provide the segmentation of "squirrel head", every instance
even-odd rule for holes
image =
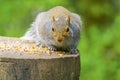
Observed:
[[[70,16],[64,17],[63,16],[59,17],[53,17],[55,16],[52,17],[53,23],[52,32],[53,38],[54,38],[56,42],[61,43],[65,40],[64,39],[70,36],[70,26],[69,28],[70,24]]]

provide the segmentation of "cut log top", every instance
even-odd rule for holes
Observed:
[[[22,40],[18,38],[12,38],[4,37],[0,37],[0,80],[79,80],[80,72],[80,59],[79,54],[72,54],[74,55],[65,52],[57,51],[51,51],[45,47],[40,46],[36,46],[35,42],[30,41],[26,40]]]
[[[51,51],[47,48],[42,46],[36,46],[35,42],[27,40],[23,40],[18,38],[4,37],[0,37],[0,58],[5,58],[3,57],[8,58],[24,58],[28,59],[26,58],[33,59],[40,59],[38,58],[46,59],[57,58],[72,57],[76,57],[80,55],[78,54],[74,55],[74,54],[72,55],[66,52],[56,51]]]

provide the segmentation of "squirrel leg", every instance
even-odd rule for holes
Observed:
[[[77,49],[71,49],[68,51],[72,54],[78,54],[79,52],[79,50]]]
[[[46,46],[49,50],[56,51],[58,49],[56,47],[52,46]],[[42,43],[40,41],[36,41],[36,45],[39,46],[41,45],[44,46],[45,48],[45,45],[42,45]]]

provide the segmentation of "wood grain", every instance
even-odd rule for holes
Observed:
[[[75,54],[73,55],[66,52],[58,51],[50,51],[46,48],[41,46],[36,46],[35,42],[25,40],[21,40],[18,38],[0,37],[0,80],[79,80],[80,72],[80,58],[79,54]]]

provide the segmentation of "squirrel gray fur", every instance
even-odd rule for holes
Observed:
[[[38,46],[39,45],[45,46],[47,47],[51,50],[56,50],[69,51],[71,53],[78,53],[77,47],[80,37],[80,35],[82,24],[80,16],[67,10],[67,9],[61,6],[56,6],[58,7],[55,7],[45,12],[43,12],[39,13],[32,25],[23,37],[21,37],[21,39],[32,40],[36,42]]]

